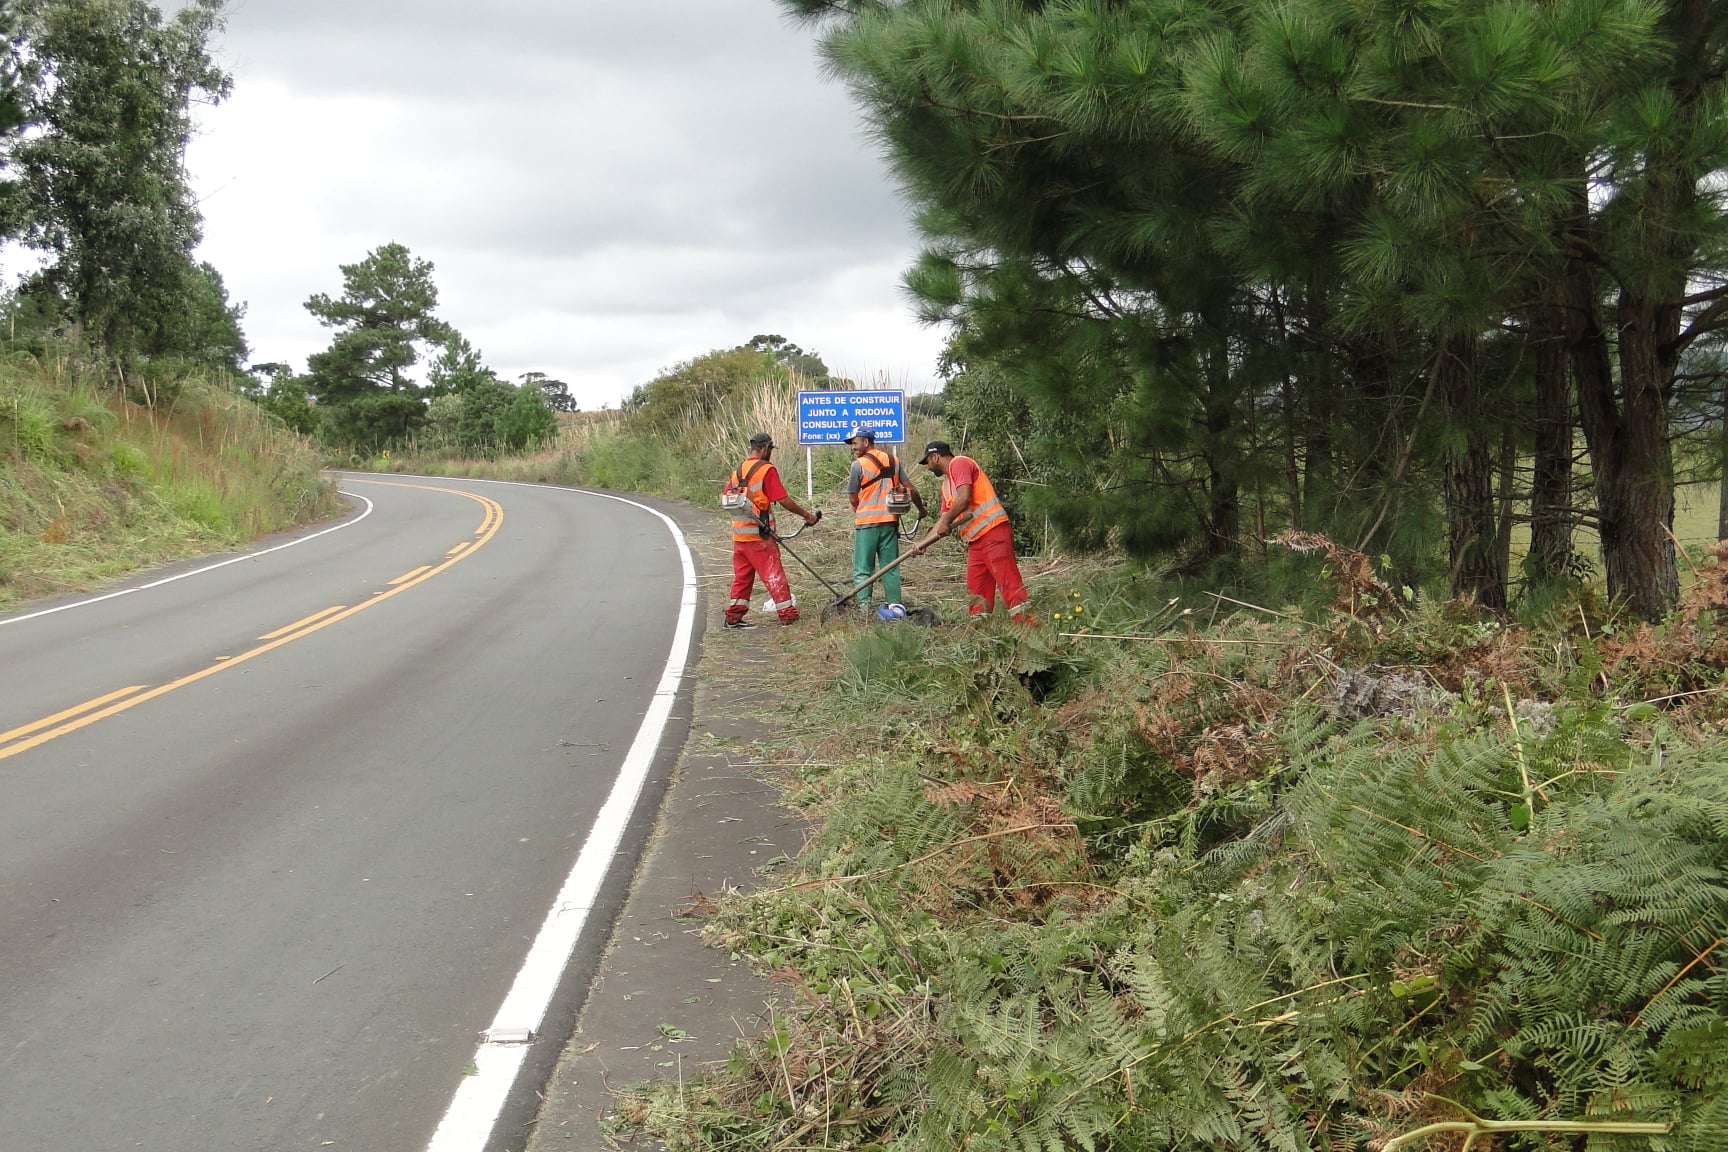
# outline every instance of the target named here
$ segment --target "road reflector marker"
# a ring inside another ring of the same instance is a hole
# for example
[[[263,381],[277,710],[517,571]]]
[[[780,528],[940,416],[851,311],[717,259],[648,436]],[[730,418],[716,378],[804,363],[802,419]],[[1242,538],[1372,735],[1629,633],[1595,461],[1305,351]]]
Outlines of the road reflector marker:
[[[140,685],[125,688],[89,701],[32,723],[0,734],[0,744],[26,736],[133,694],[143,691],[149,686]]]
[[[407,582],[431,570],[431,566],[427,565],[415,569],[389,582],[389,586],[393,587]]]
[[[291,624],[257,638],[264,641],[274,640],[343,610],[346,605],[337,605],[311,615]]]

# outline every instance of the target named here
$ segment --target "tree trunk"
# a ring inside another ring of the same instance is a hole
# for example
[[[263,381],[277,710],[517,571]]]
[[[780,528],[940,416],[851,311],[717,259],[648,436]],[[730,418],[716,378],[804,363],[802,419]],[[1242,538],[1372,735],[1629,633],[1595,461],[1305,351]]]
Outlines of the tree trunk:
[[[1294,531],[1303,531],[1304,519],[1303,496],[1298,455],[1297,405],[1293,378],[1286,372],[1281,389],[1285,481],[1290,506],[1289,527]],[[1728,448],[1725,448],[1725,460],[1728,460]],[[1728,428],[1728,418],[1724,425]],[[1724,473],[1728,476],[1728,466]]]
[[[1280,382],[1280,406],[1284,479],[1289,505],[1288,525],[1291,531],[1301,531],[1303,527],[1303,495],[1298,457],[1298,426],[1296,389],[1289,365],[1291,339],[1285,310],[1280,294],[1274,290],[1271,299],[1277,326],[1280,347],[1286,359]]]
[[[1559,300],[1549,300],[1536,310],[1533,335],[1536,347],[1536,408],[1531,510],[1530,580],[1538,586],[1551,585],[1565,577],[1571,569],[1572,543],[1572,516],[1571,497],[1574,424],[1564,310]]]
[[[1444,475],[1449,527],[1449,549],[1452,593],[1456,596],[1469,595],[1484,607],[1497,611],[1507,608],[1505,562],[1496,545],[1498,536],[1494,494],[1495,461],[1482,408],[1473,338],[1466,336],[1444,336],[1437,351],[1443,393],[1457,440],[1446,452]]]
[[[1495,560],[1501,571],[1510,575],[1510,557],[1513,531],[1516,518],[1517,439],[1515,425],[1509,420],[1502,423],[1498,470],[1497,519],[1495,543]]]
[[[1205,454],[1208,470],[1208,526],[1206,555],[1213,559],[1236,555],[1240,547],[1240,525],[1241,505],[1237,448],[1230,441],[1230,433],[1238,420],[1227,352],[1221,342],[1207,356],[1208,392],[1205,415],[1207,432]]]
[[[1728,377],[1724,377],[1722,392],[1722,421],[1719,432],[1719,465],[1721,471],[1719,489],[1718,541],[1728,540]]]
[[[1603,329],[1593,274],[1581,261],[1573,261],[1566,277],[1568,339],[1578,391],[1580,421],[1590,453],[1599,520],[1601,544],[1609,596],[1643,619],[1660,619],[1678,596],[1677,560],[1670,535],[1674,505],[1671,455],[1668,441],[1667,396],[1674,372],[1673,349],[1680,320],[1679,305],[1657,305],[1623,293],[1619,305],[1619,359],[1622,385],[1616,390],[1607,333]]]
[[[1254,539],[1263,549],[1266,536],[1266,514],[1263,472],[1257,466],[1252,472],[1253,484]],[[1251,393],[1247,398],[1246,409],[1248,424],[1248,454],[1251,459],[1259,459],[1262,451],[1260,432],[1259,405],[1255,396]]]
[[[1332,424],[1335,419],[1331,394],[1326,381],[1319,374],[1308,383],[1308,409],[1304,441],[1301,503],[1306,510],[1305,521],[1310,529],[1326,531],[1331,529],[1323,520],[1325,513],[1315,511],[1333,508],[1335,492],[1335,466],[1333,458]]]
[[[1306,400],[1305,425],[1303,433],[1301,505],[1304,510],[1303,520],[1306,529],[1323,532],[1336,531],[1337,476],[1334,455],[1333,428],[1337,418],[1335,382],[1332,373],[1333,359],[1319,343],[1330,326],[1322,290],[1311,285],[1306,290],[1302,304],[1305,325],[1309,338],[1305,378],[1299,392]]]
[[[1210,520],[1207,545],[1207,556],[1217,558],[1236,555],[1240,546],[1240,521],[1241,505],[1239,487],[1236,481],[1227,478],[1214,471],[1212,475],[1209,497]]]
[[[1659,619],[1678,599],[1678,568],[1672,533],[1675,500],[1671,446],[1668,435],[1668,402],[1678,360],[1671,350],[1679,335],[1681,310],[1678,304],[1650,302],[1623,293],[1619,305],[1619,354],[1622,376],[1620,463],[1611,493],[1598,487],[1609,595],[1624,598],[1632,612],[1646,619]],[[1616,546],[1607,548],[1611,533]]]

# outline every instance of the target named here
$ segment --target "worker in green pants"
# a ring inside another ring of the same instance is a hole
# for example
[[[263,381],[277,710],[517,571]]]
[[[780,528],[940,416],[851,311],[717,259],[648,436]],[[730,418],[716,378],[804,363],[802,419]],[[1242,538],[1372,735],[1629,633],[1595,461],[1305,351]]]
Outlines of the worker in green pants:
[[[874,430],[861,427],[851,429],[845,442],[856,456],[848,481],[849,499],[855,513],[854,556],[855,583],[861,583],[881,568],[899,558],[899,508],[908,498],[922,518],[926,512],[924,501],[905,473],[904,468],[892,453],[876,447]],[[881,582],[886,603],[897,604],[901,601],[900,573],[896,570],[887,574]],[[867,588],[858,592],[859,607],[868,610],[872,591]]]

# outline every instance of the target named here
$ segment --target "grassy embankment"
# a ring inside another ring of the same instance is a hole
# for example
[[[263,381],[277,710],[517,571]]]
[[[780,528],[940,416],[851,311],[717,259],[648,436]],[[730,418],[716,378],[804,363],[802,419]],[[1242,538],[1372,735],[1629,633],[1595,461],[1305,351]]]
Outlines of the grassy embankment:
[[[89,590],[132,569],[239,546],[260,535],[330,515],[339,507],[333,486],[320,475],[320,458],[308,444],[284,430],[249,401],[205,380],[185,379],[162,388],[153,407],[119,397],[111,379],[62,356],[43,358],[14,351],[0,362],[0,609],[43,595]]]
[[[1699,1152],[1728,1145],[1728,567],[1713,559],[1689,576],[1687,605],[1660,628],[1606,617],[1590,596],[1517,624],[1430,599],[1408,608],[1376,581],[1368,560],[1318,541],[1291,541],[1237,600],[1126,566],[1043,556],[1026,564],[1044,626],[1032,632],[961,624],[958,548],[908,564],[908,598],[941,606],[948,623],[933,629],[847,625],[756,633],[776,649],[779,745],[757,757],[796,765],[786,787],[819,827],[806,851],[756,894],[723,899],[709,938],[775,974],[788,990],[774,1025],[703,1082],[644,1089],[626,1099],[625,1116],[682,1149],[1409,1149],[1666,1149]],[[626,423],[587,428],[546,459],[476,471],[652,491],[707,502],[749,428],[786,429],[758,411],[667,445],[633,440]],[[837,577],[847,570],[845,532],[804,537],[799,552]],[[1409,1142],[1396,1139],[1432,1124],[1455,1126]],[[1655,1143],[1638,1126],[1674,1127]]]

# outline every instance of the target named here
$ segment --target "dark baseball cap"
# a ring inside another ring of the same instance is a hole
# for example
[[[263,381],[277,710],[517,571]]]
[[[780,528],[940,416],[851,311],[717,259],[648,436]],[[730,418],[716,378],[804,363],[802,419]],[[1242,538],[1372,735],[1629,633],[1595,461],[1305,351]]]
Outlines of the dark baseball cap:
[[[954,456],[953,450],[948,442],[940,440],[933,440],[926,443],[919,457],[921,463],[926,461],[931,454],[939,454],[947,456]]]
[[[877,437],[875,431],[869,427],[855,426],[849,432],[844,442],[848,444],[858,439],[866,439],[873,445]]]
[[[751,436],[748,443],[752,449],[774,446],[773,438],[768,432],[757,432]]]

